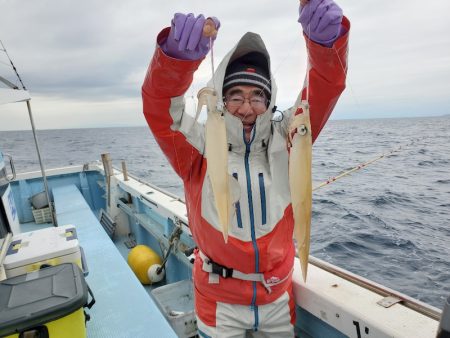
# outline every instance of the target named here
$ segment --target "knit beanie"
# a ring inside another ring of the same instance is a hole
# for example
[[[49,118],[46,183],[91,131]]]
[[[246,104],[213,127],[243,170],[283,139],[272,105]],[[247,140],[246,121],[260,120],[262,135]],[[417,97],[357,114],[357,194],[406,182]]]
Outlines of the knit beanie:
[[[270,99],[271,93],[271,89],[270,74],[267,59],[265,55],[259,52],[250,52],[234,60],[227,66],[223,86],[223,94],[229,89],[235,86],[242,85],[249,85],[257,87],[263,90],[267,98]]]

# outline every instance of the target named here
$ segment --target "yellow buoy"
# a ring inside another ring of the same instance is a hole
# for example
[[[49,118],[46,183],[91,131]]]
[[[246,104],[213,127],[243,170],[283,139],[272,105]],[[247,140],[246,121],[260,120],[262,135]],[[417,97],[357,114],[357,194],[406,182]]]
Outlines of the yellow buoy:
[[[160,258],[157,253],[147,246],[143,245],[138,245],[131,250],[130,251],[128,257],[128,263],[132,270],[136,275],[142,284],[150,284],[158,282],[164,277],[164,270],[159,274],[156,273],[156,269],[161,266],[162,262]]]

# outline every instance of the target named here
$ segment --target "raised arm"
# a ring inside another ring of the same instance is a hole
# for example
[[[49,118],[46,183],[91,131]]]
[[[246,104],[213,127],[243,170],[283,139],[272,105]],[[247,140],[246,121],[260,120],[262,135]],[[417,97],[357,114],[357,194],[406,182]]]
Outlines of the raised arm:
[[[149,67],[142,87],[143,111],[148,124],[156,140],[176,172],[183,180],[187,177],[192,166],[201,159],[204,146],[202,126],[195,122],[192,117],[185,113],[184,95],[192,82],[194,73],[210,49],[210,41],[214,41],[208,35],[217,31],[221,23],[215,18],[207,19],[202,15],[196,17],[192,14],[185,15],[178,13],[173,18],[171,27],[166,28],[160,32],[157,38],[157,46]],[[215,25],[215,29],[211,30],[211,21]]]
[[[347,69],[348,35],[350,28],[350,22],[343,14],[341,8],[332,0],[313,0],[307,1],[301,0],[299,12],[299,21],[302,26],[308,53],[308,65],[307,74],[304,86],[299,95],[297,102],[308,99],[310,107],[312,136],[314,142],[327,121],[345,87]],[[290,115],[295,113],[295,106],[288,111],[283,128],[287,128]]]

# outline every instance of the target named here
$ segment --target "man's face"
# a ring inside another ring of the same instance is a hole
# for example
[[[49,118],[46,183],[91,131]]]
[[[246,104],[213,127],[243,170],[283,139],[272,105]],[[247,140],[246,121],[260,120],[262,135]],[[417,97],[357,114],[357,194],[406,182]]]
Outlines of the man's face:
[[[231,87],[225,94],[225,105],[229,113],[241,119],[244,129],[247,141],[249,141],[250,135],[256,120],[257,116],[263,113],[267,110],[267,99],[263,91],[258,87],[246,85]]]

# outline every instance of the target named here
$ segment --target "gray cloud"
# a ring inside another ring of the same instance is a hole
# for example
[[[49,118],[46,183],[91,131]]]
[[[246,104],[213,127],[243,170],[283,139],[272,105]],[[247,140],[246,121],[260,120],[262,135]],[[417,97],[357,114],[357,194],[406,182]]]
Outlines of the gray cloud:
[[[174,11],[202,13],[219,17],[222,24],[215,46],[216,65],[243,33],[250,30],[261,34],[272,56],[272,63],[279,88],[279,106],[285,108],[293,102],[303,82],[306,61],[304,43],[298,21],[298,2],[277,2],[266,0],[251,0],[246,2],[162,1],[131,0],[59,1],[42,0],[38,1],[3,1],[0,16],[0,36],[34,97],[33,103],[41,113],[41,118],[54,128],[80,126],[102,126],[106,121],[91,113],[101,106],[102,113],[109,111],[116,124],[144,123],[140,113],[140,87],[153,51],[156,36],[160,29],[168,25]],[[448,1],[438,0],[425,4],[421,1],[358,1],[342,0],[338,2],[352,23],[348,88],[335,110],[334,118],[392,116],[414,116],[420,113],[433,115],[448,112],[449,105],[450,51],[449,23],[445,16],[450,10]],[[57,123],[49,118],[55,110],[54,103],[67,108],[59,110],[61,115],[74,115],[71,109],[75,109],[81,119],[62,119]],[[210,73],[208,58],[199,72],[193,88],[200,88]],[[433,111],[424,111],[409,103],[414,101],[433,106]],[[18,127],[10,120],[0,124],[0,130]],[[0,72],[5,71],[4,58],[0,58]],[[4,115],[0,107],[0,120]]]

